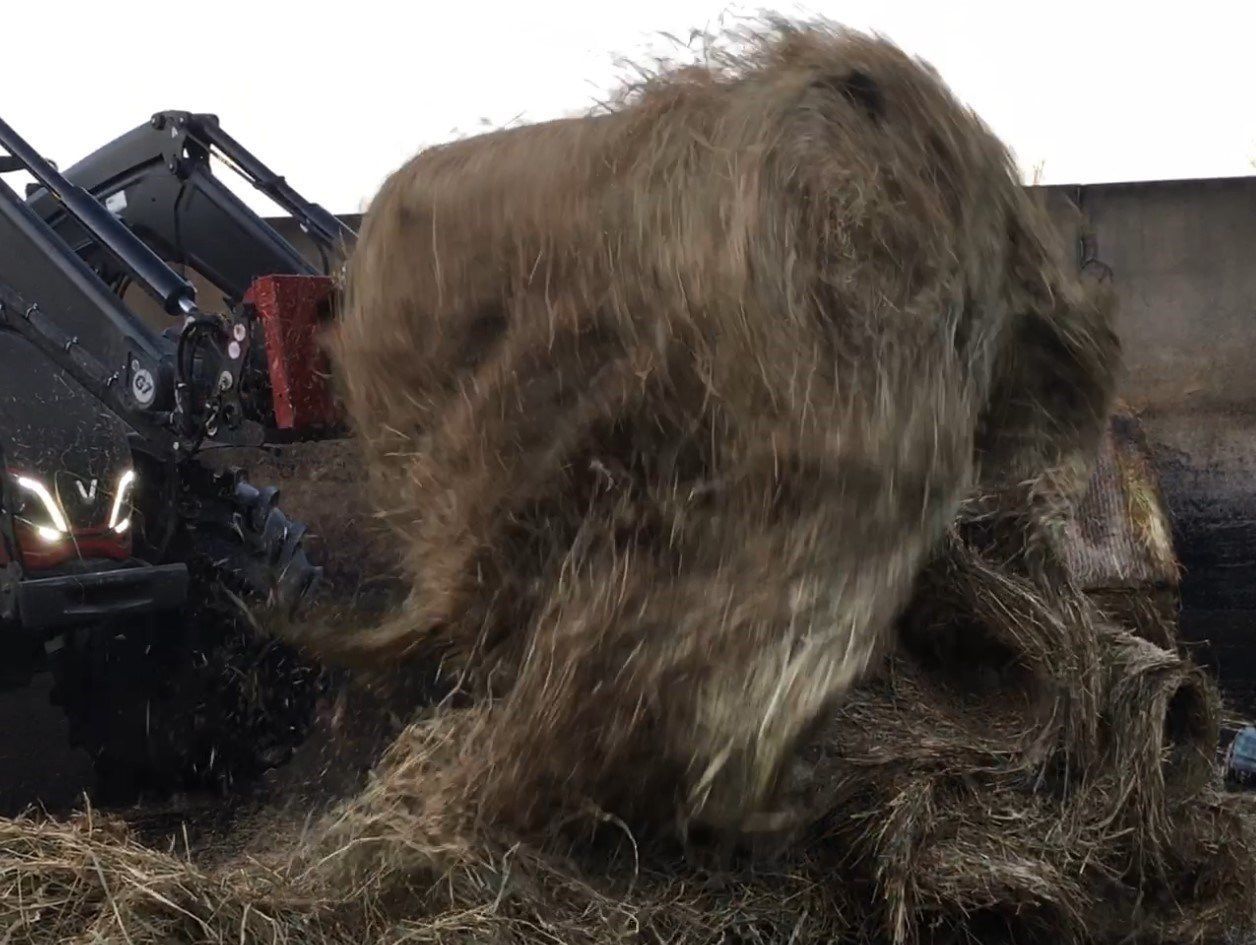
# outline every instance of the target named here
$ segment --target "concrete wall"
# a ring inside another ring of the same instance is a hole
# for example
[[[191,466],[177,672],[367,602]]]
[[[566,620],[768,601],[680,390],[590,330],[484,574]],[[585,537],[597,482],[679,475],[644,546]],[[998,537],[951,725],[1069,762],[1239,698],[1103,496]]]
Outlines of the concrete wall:
[[[1184,596],[1199,606],[1256,608],[1256,265],[1256,178],[1099,185],[1046,189],[1051,202],[1070,201],[1084,210],[1092,234],[1087,253],[1109,268],[1120,299],[1119,326],[1126,366],[1121,393],[1138,412],[1152,445],[1177,534],[1179,552],[1186,567]]]

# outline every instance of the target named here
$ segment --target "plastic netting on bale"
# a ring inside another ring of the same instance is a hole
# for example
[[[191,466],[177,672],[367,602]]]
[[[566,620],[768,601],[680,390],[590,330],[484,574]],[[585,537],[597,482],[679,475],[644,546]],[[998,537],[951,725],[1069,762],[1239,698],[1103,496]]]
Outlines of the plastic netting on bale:
[[[412,595],[379,627],[310,627],[304,641],[323,655],[390,674],[413,662],[440,667],[451,694],[397,737],[362,790],[304,829],[214,867],[144,847],[111,822],[0,821],[0,926],[13,941],[821,943],[1209,941],[1252,926],[1252,863],[1245,809],[1215,789],[1216,696],[1211,683],[1182,657],[1101,611],[1072,571],[1066,542],[1109,409],[1116,352],[1107,298],[1071,276],[1046,220],[1020,188],[1006,151],[928,70],[884,42],[823,25],[767,30],[700,68],[662,74],[600,116],[502,132],[426,152],[391,178],[370,210],[355,261],[337,360],[384,519],[404,551]]]
[[[1099,446],[1092,475],[1061,540],[1065,560],[1072,578],[1113,620],[1159,645],[1171,648],[1176,644],[1177,609],[1179,602],[1180,568],[1172,544],[1172,527],[1148,446],[1136,416],[1127,406],[1118,403]]]

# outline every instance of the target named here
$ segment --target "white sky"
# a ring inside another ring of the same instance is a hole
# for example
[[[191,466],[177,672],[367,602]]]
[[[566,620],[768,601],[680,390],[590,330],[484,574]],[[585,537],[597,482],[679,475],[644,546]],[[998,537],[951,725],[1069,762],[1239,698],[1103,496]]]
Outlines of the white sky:
[[[490,126],[581,112],[617,81],[619,57],[645,58],[676,47],[658,34],[716,28],[763,6],[724,0],[516,0],[512,2],[361,0],[151,2],[147,0],[55,0],[41,4],[0,0],[1,115],[40,150],[63,167],[162,108],[217,112],[225,128],[304,193],[337,213],[358,210],[387,173],[420,148]],[[1028,177],[1038,165],[1047,184],[1256,174],[1256,0],[1178,3],[1053,0],[987,2],[883,0],[780,0],[773,10],[821,16],[883,34],[934,64],[950,84],[1015,151]]]

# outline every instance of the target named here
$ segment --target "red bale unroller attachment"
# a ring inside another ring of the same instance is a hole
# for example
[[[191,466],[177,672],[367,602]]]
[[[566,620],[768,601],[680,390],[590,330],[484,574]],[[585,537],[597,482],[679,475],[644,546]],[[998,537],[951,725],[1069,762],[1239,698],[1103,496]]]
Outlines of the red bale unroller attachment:
[[[330,320],[335,288],[334,280],[324,276],[288,275],[269,275],[258,278],[246,293],[245,302],[253,306],[261,326],[275,428],[298,437],[324,434],[340,425],[341,415],[334,397],[329,360],[320,342],[321,334]]]

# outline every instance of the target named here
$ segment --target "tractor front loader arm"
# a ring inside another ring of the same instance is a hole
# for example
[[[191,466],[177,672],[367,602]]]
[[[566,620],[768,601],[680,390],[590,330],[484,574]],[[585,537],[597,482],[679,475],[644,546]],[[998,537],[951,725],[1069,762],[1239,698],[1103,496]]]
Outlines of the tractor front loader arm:
[[[0,121],[0,144],[14,164],[31,173],[93,245],[161,304],[178,330],[174,338],[155,330],[126,305],[67,242],[2,180],[0,184],[0,330],[20,334],[48,361],[48,369],[77,383],[130,429],[132,450],[148,471],[150,536],[163,535],[156,552],[177,548],[181,554],[210,561],[213,570],[243,590],[253,590],[282,605],[295,604],[313,585],[320,571],[308,562],[301,540],[305,528],[287,520],[275,505],[275,496],[253,488],[235,474],[212,474],[194,455],[205,441],[228,445],[261,441],[261,426],[245,417],[240,392],[252,338],[251,309],[243,305],[222,314],[204,313],[197,307],[195,290],[132,231],[82,188],[68,181],[7,125]]]
[[[104,146],[66,170],[63,178],[100,200],[111,213],[168,261],[196,269],[237,304],[257,279],[270,274],[332,275],[356,235],[332,214],[304,197],[221,128],[216,116],[167,110]],[[211,171],[212,154],[290,215],[321,257],[321,272],[266,221],[251,210]],[[46,187],[33,187],[28,198],[33,209],[46,220],[112,285],[122,273]]]

